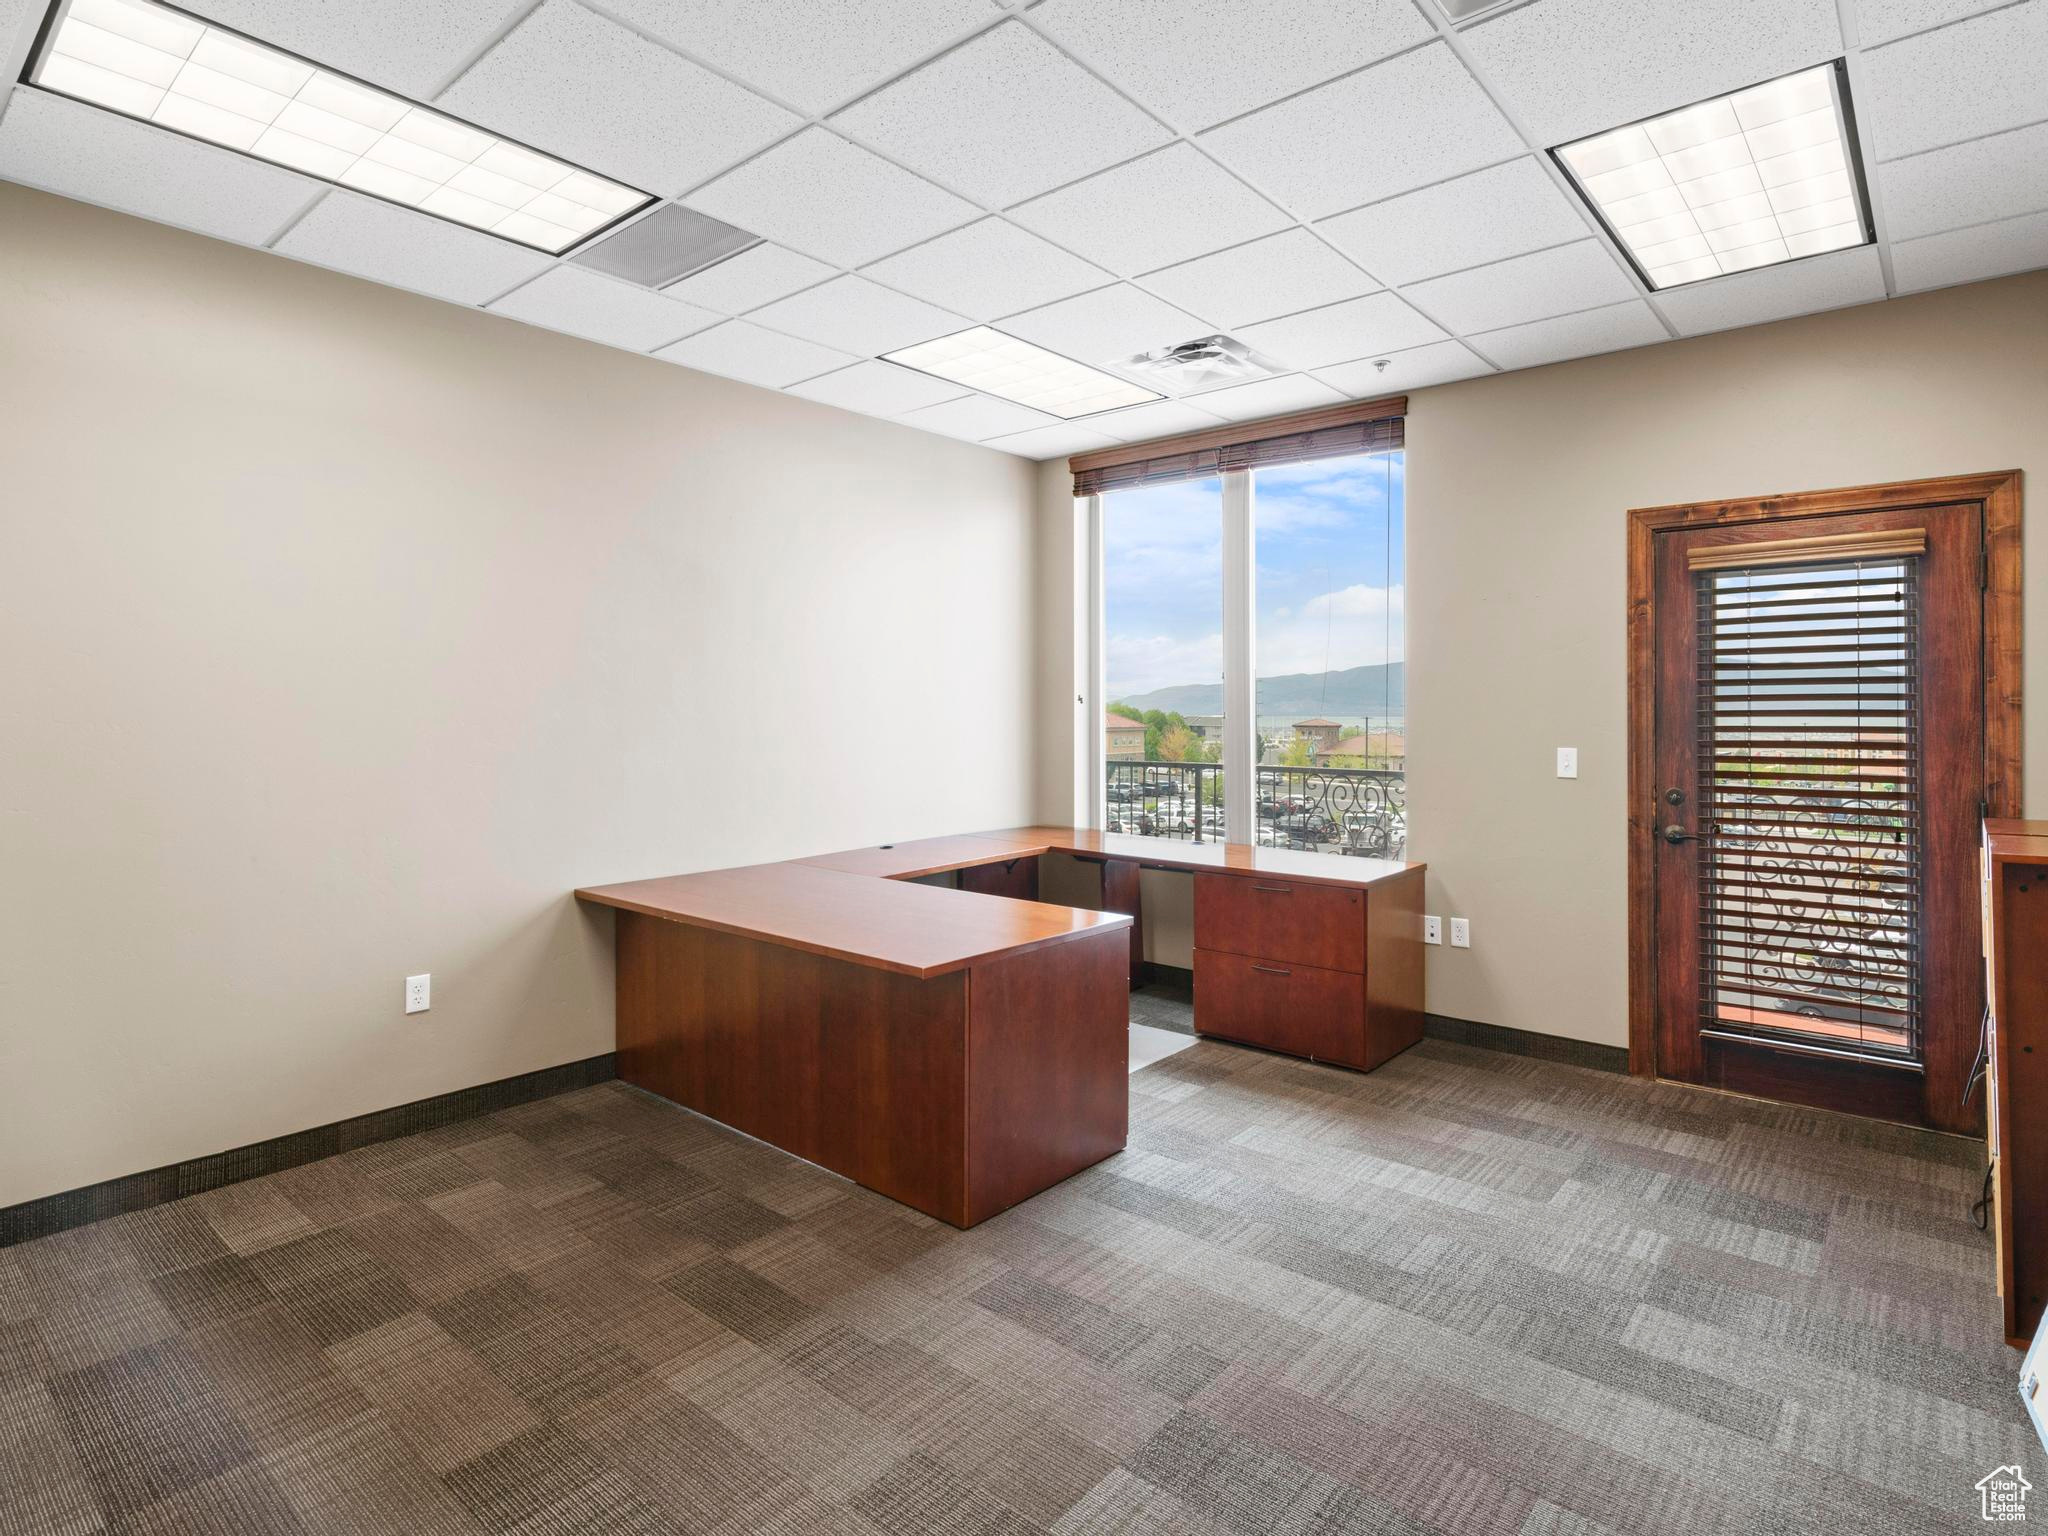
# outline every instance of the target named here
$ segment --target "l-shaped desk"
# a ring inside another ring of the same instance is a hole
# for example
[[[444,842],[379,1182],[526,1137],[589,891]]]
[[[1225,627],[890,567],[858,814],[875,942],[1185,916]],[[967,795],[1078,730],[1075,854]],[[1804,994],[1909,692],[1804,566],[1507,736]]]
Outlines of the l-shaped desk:
[[[1128,989],[1143,963],[1142,869],[1193,874],[1196,1030],[1367,1071],[1422,1037],[1421,865],[1231,844],[1178,843],[1067,827],[1031,827],[928,839],[787,861],[578,890],[580,900],[617,909],[617,1046],[620,1077],[959,1227],[970,1227],[1123,1148],[1128,1128]],[[1101,866],[1104,911],[1038,902],[1038,859],[1054,852]],[[958,889],[916,882],[952,872]]]

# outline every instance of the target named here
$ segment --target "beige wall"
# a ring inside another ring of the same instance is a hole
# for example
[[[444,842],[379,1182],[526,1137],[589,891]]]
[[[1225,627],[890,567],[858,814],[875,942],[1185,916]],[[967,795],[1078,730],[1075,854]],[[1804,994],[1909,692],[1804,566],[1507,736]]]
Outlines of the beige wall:
[[[1032,808],[1032,468],[1019,460],[0,184],[0,1114],[0,1205],[610,1048],[609,926],[569,899],[573,886],[1029,819]],[[434,1010],[402,1016],[401,978],[433,972]],[[935,717],[957,748],[926,753]]]
[[[2033,275],[1417,392],[1408,423],[1408,756],[1411,856],[1431,864],[1429,911],[1471,919],[1473,948],[1429,951],[1429,1005],[1436,1013],[1623,1045],[1626,1041],[1625,513],[1630,507],[2011,468],[2027,471],[2028,692],[2038,700],[2048,679],[2048,523],[2036,512],[2048,495],[2048,273]],[[1066,634],[1071,595],[1051,579],[1073,542],[1068,482],[1050,465],[1040,472],[1041,600],[1051,603],[1048,635]],[[1051,687],[1074,660],[1042,656],[1039,685],[1047,726],[1038,782],[1042,812],[1057,808],[1074,730]],[[2029,804],[2048,814],[2048,706],[2028,714],[2026,792]],[[1579,747],[1580,778],[1554,778],[1556,746]]]

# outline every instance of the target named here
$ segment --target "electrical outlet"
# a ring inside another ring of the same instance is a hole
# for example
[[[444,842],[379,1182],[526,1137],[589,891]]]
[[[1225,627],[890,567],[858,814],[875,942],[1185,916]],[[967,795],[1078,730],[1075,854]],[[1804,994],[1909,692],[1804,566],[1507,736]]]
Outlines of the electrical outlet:
[[[1557,777],[1564,779],[1574,779],[1578,777],[1578,755],[1575,747],[1558,747],[1557,752]]]
[[[429,1011],[431,1004],[431,974],[420,974],[405,978],[404,1011],[407,1015]]]
[[[1455,917],[1450,920],[1450,942],[1453,947],[1470,948],[1470,931],[1468,919]]]
[[[1425,915],[1424,920],[1424,943],[1438,946],[1443,942],[1442,919],[1438,916]]]

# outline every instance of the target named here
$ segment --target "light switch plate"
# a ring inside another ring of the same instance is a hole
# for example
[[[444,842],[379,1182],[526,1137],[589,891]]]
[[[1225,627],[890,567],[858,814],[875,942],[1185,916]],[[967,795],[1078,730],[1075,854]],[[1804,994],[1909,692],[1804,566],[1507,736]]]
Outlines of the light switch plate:
[[[404,1002],[404,1011],[407,1015],[429,1011],[431,1004],[431,974],[408,976],[405,981]]]
[[[1575,779],[1578,775],[1578,755],[1575,747],[1558,747],[1557,752],[1557,777],[1564,779]]]
[[[1424,920],[1424,943],[1438,946],[1443,942],[1442,919],[1438,916],[1425,915]]]
[[[1455,917],[1450,920],[1450,942],[1453,947],[1465,948],[1470,947],[1469,919]]]

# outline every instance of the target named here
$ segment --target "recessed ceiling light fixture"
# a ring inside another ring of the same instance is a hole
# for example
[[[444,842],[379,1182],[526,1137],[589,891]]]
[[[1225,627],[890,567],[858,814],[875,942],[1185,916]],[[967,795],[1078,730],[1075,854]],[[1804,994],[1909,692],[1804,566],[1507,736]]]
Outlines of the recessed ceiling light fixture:
[[[1844,71],[1839,60],[1559,147],[1552,153],[1652,288],[1659,290],[1868,243],[1873,238]]]
[[[1157,393],[983,325],[886,354],[886,360],[1066,419],[1163,398]]]
[[[537,152],[152,0],[61,0],[51,12],[24,80],[28,83],[551,253],[559,253],[655,201],[651,195]]]

